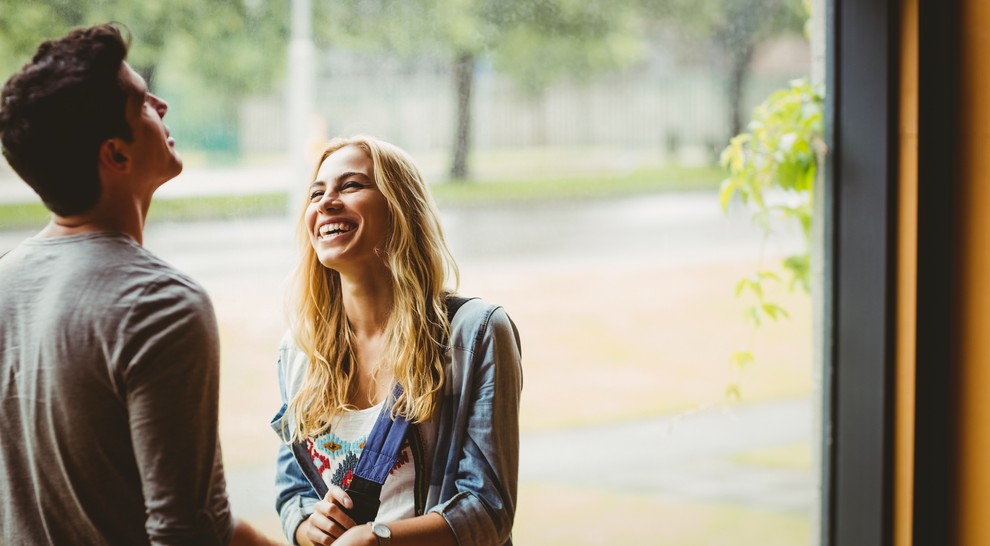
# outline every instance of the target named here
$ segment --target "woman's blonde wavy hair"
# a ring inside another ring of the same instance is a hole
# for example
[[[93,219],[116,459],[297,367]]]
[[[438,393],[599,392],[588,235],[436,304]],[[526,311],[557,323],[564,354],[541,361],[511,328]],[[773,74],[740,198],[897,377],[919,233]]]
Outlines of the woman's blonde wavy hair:
[[[393,414],[401,414],[415,424],[430,419],[437,408],[444,381],[444,342],[450,333],[444,298],[451,292],[446,283],[451,279],[455,289],[459,281],[459,272],[445,241],[437,209],[418,169],[409,155],[398,147],[366,135],[330,140],[317,163],[312,180],[327,157],[344,147],[355,146],[363,150],[373,161],[375,181],[387,201],[391,230],[379,252],[392,277],[393,306],[385,327],[385,350],[381,366],[390,366],[396,381],[402,385],[404,392],[395,402]],[[326,431],[333,417],[354,408],[348,403],[355,367],[355,354],[351,330],[343,308],[339,273],[321,264],[311,244],[309,230],[302,214],[298,227],[301,260],[294,277],[290,318],[296,344],[310,359],[300,388],[289,404],[294,439],[298,441]]]

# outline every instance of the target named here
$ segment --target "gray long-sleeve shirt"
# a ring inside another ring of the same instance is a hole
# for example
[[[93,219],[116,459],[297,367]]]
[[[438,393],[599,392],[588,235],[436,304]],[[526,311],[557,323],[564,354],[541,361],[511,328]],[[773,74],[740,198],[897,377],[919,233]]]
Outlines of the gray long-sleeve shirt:
[[[30,238],[0,260],[0,544],[227,544],[233,530],[225,486],[217,433],[219,353],[216,323],[211,303],[202,288],[126,236],[102,233],[45,239]]]

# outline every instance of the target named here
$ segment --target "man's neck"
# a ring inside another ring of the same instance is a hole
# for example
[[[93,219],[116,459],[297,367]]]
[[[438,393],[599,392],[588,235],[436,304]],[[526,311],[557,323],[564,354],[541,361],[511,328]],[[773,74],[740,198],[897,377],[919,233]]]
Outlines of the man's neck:
[[[62,216],[53,213],[49,223],[38,235],[44,238],[52,238],[91,233],[109,232],[127,235],[139,244],[143,244],[143,230],[149,204],[137,199],[111,199],[109,195],[104,197],[94,207],[79,215]]]

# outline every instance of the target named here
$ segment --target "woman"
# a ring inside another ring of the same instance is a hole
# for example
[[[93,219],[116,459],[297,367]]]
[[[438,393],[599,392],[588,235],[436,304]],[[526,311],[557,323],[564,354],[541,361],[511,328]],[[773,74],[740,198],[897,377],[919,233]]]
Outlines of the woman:
[[[283,441],[278,457],[276,505],[287,537],[301,544],[432,545],[509,545],[515,506],[518,457],[518,407],[522,381],[518,333],[503,309],[478,299],[460,301],[450,298],[447,280],[457,281],[458,271],[444,240],[438,215],[416,166],[408,155],[393,145],[368,137],[333,140],[324,151],[308,192],[308,203],[300,223],[302,258],[296,277],[293,321],[279,351],[278,371],[283,407],[271,424]],[[412,423],[401,439],[403,447],[385,480],[373,524],[363,525],[349,515],[356,501],[344,490],[353,485],[355,467],[378,415]],[[329,490],[322,500],[316,491]]]

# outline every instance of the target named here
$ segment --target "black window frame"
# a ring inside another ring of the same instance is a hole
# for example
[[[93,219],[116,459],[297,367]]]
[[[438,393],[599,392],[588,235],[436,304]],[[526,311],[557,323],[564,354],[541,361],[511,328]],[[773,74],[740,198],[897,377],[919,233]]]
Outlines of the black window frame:
[[[837,546],[856,545],[885,546],[893,543],[894,391],[896,319],[897,227],[901,3],[896,0],[827,0],[826,97],[826,138],[830,151],[826,161],[823,194],[825,214],[825,376],[823,382],[825,393],[820,544]],[[956,195],[959,104],[958,1],[936,2],[918,0],[918,173],[916,325],[912,542],[916,546],[955,544],[953,529],[955,439],[959,433],[953,406],[952,288],[955,228],[951,212]]]
[[[827,6],[826,95],[826,141],[830,149],[825,166],[824,207],[825,211],[825,331],[825,415],[821,543],[829,545],[889,545],[892,531],[892,389],[893,365],[896,227],[898,60],[896,56],[899,20],[895,0],[829,0]]]

